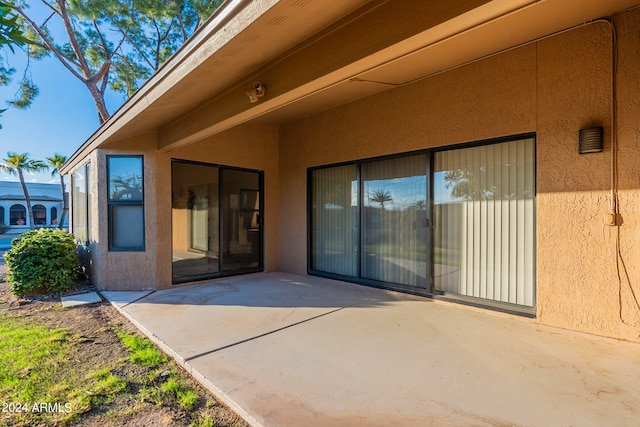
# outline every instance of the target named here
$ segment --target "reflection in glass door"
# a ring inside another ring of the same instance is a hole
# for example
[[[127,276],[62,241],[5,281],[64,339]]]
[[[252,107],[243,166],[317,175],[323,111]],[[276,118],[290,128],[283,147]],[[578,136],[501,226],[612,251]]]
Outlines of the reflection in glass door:
[[[238,170],[225,169],[223,173],[223,211],[222,215],[223,221],[223,270],[227,272],[255,268],[259,267],[260,263],[261,230],[260,205],[260,182],[258,173]]]
[[[411,156],[365,163],[362,165],[363,199],[362,222],[363,243],[362,262],[362,276],[368,279],[426,288],[428,281],[428,245],[427,174],[427,155],[422,155]]]
[[[177,162],[172,162],[172,234],[173,256],[173,278],[206,276],[219,272],[219,204],[219,168],[214,166]]]
[[[177,161],[173,160],[172,165],[172,249],[173,261],[172,266],[174,282],[186,281],[244,272],[258,271],[262,268],[261,197],[261,172],[232,169],[224,167]]]
[[[436,290],[443,293],[479,298],[531,307],[535,306],[535,138],[525,138],[507,142],[436,152],[434,159],[434,285]]]

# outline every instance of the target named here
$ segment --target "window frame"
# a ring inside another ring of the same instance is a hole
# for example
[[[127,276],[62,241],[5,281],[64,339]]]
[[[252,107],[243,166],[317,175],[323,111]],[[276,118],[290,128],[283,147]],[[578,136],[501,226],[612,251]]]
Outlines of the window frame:
[[[69,218],[71,226],[71,230],[74,236],[76,242],[85,246],[90,246],[92,242],[91,221],[91,201],[89,197],[92,183],[90,174],[92,170],[92,165],[90,160],[79,167],[72,173],[70,175],[70,187],[69,194],[71,197],[71,217]],[[84,189],[84,205],[85,211],[84,213],[85,239],[80,241],[75,233],[76,224],[75,221],[77,213],[75,211],[76,206],[75,193],[76,175],[81,169],[83,173]]]
[[[57,207],[53,206],[49,208],[50,218],[49,223],[52,225],[57,225],[58,223],[58,218]],[[54,214],[55,212],[55,216]]]
[[[173,168],[173,164],[179,164],[212,167],[217,168],[218,180],[218,202],[219,212],[218,235],[220,252],[219,267],[218,271],[213,273],[199,274],[188,276],[174,276],[172,261],[172,285],[178,285],[184,283],[248,274],[264,271],[265,267],[265,255],[264,220],[265,210],[264,195],[265,191],[264,174],[263,170],[252,169],[240,167],[225,165],[217,163],[210,163],[178,158],[171,158],[172,167],[171,178],[172,186],[174,181]],[[226,194],[223,190],[225,180],[224,176],[224,172],[235,171],[253,173],[257,174],[258,180],[258,198],[260,207],[258,216],[259,232],[259,241],[258,245],[259,255],[258,260],[260,264],[256,267],[243,268],[234,270],[225,270],[224,265],[223,240],[223,200]],[[172,239],[171,249],[173,254],[173,237]],[[173,217],[171,221],[173,226]]]
[[[47,209],[43,204],[39,203],[38,203],[32,206],[33,217],[32,220],[34,226],[45,226],[48,224],[47,219]],[[44,214],[44,222],[40,223],[36,222],[37,217],[36,216],[36,212],[43,212]]]
[[[536,166],[535,149],[537,141],[537,136],[535,132],[518,134],[419,150],[398,153],[317,166],[307,168],[307,274],[314,276],[324,277],[379,288],[386,289],[479,307],[494,309],[498,311],[529,317],[535,317],[536,304],[535,293],[536,285],[535,281],[536,273],[536,249],[534,244],[533,258],[534,278],[534,305],[531,307],[479,298],[451,295],[444,295],[435,289],[433,276],[434,272],[434,216],[434,159],[437,152],[488,145],[492,145],[524,139],[532,138],[534,142],[534,189],[536,188]],[[358,241],[360,246],[362,239],[362,220],[363,190],[362,165],[366,163],[417,155],[426,154],[429,170],[427,177],[427,205],[429,226],[428,251],[428,281],[426,289],[411,286],[364,278],[362,272],[362,248],[358,247],[358,255],[357,276],[351,276],[319,270],[313,268],[313,217],[313,173],[318,170],[356,164],[358,168],[358,186],[359,190],[358,209]],[[535,200],[537,192],[534,191],[534,216],[536,208]],[[534,237],[536,227],[534,222]]]
[[[23,227],[28,225],[26,221],[27,217],[27,211],[26,206],[20,203],[15,203],[10,206],[9,211],[9,225],[12,226],[19,226]],[[25,218],[21,218],[26,222],[23,224],[17,224],[17,219],[15,223],[12,220],[12,211],[16,211],[17,210],[12,208],[17,207],[18,207],[22,208],[21,213],[23,213],[24,217]]]
[[[108,250],[111,252],[146,252],[146,219],[145,204],[144,155],[140,154],[118,154],[116,155],[106,155],[107,193],[108,217]],[[126,159],[130,158],[140,159],[141,187],[141,196],[140,200],[125,200],[113,199],[110,194],[111,176],[111,160],[120,159]],[[117,226],[114,222],[114,211],[120,207],[140,207],[142,211],[142,238],[141,245],[131,246],[118,246],[114,244],[114,230]]]

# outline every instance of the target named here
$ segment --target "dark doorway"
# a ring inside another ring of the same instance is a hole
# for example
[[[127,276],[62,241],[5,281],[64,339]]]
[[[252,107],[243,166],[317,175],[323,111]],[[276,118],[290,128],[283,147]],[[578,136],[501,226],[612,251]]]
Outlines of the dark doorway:
[[[174,282],[182,282],[262,270],[262,172],[252,171],[207,164],[173,160],[172,165],[172,276]]]

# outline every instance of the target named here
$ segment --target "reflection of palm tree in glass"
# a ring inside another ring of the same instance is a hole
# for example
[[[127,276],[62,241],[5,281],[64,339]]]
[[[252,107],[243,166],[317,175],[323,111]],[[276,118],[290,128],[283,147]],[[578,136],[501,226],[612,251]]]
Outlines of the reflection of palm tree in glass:
[[[381,209],[384,209],[384,203],[392,201],[392,197],[390,192],[389,191],[379,190],[374,190],[372,196],[370,196],[369,201],[377,203],[381,204],[380,205]]]
[[[414,203],[414,205],[417,209],[421,211],[426,209],[426,202],[424,199],[420,199]]]
[[[474,200],[495,200],[499,199],[512,200],[532,199],[534,195],[533,187],[526,184],[516,186],[515,191],[507,185],[498,186],[487,184],[492,181],[489,177],[513,176],[514,172],[510,170],[513,164],[504,164],[502,165],[481,166],[473,168],[464,168],[452,169],[445,172],[445,188],[451,189],[451,198],[456,199],[462,199],[467,201]]]
[[[142,198],[142,180],[140,176],[132,176],[126,177],[120,176],[111,180],[112,190],[112,199],[117,200],[138,200]]]

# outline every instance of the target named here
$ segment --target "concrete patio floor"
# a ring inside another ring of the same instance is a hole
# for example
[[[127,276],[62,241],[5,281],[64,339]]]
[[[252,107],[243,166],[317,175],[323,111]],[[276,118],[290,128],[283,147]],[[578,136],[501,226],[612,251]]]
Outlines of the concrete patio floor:
[[[640,426],[640,345],[536,325],[534,321],[336,281],[278,273],[269,273],[235,277],[157,292],[101,292],[108,300],[222,400],[253,425],[276,426],[406,426]]]

